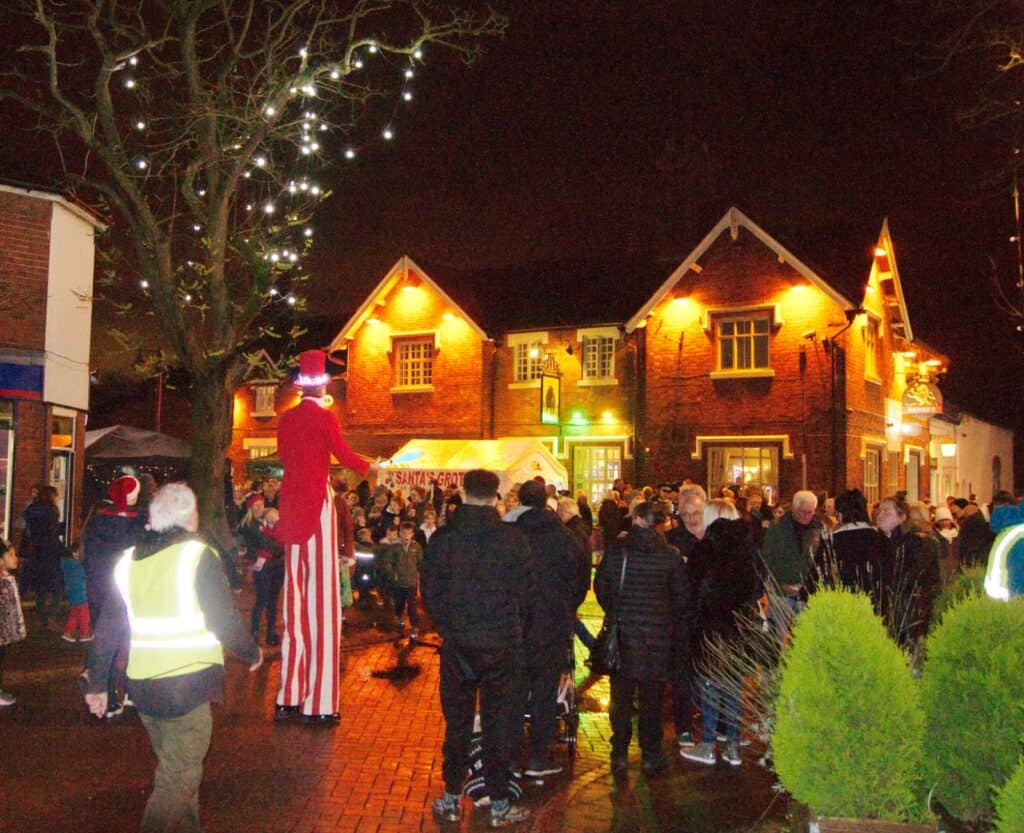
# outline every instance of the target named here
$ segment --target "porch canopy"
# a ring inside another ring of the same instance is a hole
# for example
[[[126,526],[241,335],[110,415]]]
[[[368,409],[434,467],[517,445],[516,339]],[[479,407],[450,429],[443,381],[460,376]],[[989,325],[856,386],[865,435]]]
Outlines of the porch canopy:
[[[137,463],[151,461],[187,460],[191,455],[190,444],[182,440],[149,430],[121,425],[117,425],[85,432],[85,454],[87,461],[93,462],[132,461]]]
[[[540,476],[560,489],[567,488],[567,472],[545,445],[536,439],[520,438],[516,439],[471,440],[413,439],[406,443],[390,460],[383,463],[377,480],[391,488],[421,486],[428,488],[434,480],[442,486],[449,485],[461,486],[465,472],[482,467],[495,472],[499,478],[499,491],[503,496],[510,486]]]

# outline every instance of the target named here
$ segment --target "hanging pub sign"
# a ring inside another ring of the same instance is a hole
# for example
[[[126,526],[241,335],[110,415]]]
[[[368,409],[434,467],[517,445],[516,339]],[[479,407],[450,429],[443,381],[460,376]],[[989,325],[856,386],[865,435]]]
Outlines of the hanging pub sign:
[[[902,407],[904,415],[927,417],[942,413],[943,405],[942,393],[934,383],[930,382],[924,377],[918,377],[909,383],[902,396]]]
[[[546,372],[541,377],[540,421],[544,424],[560,424],[560,375],[550,374]]]

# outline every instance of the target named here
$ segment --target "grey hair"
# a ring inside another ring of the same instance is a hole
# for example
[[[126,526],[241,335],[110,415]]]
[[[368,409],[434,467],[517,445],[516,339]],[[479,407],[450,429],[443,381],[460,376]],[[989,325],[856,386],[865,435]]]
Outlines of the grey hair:
[[[703,525],[705,529],[711,525],[715,520],[722,518],[729,520],[735,520],[739,519],[739,515],[738,511],[732,502],[720,498],[716,498],[705,503],[703,511]]]
[[[816,494],[809,490],[799,490],[793,494],[792,507],[794,509],[801,505],[810,505],[812,509],[816,509],[818,505],[818,498]]]
[[[154,494],[149,506],[149,526],[151,530],[158,532],[177,527],[193,533],[198,530],[198,516],[196,496],[186,483],[168,483]]]
[[[566,512],[569,516],[580,516],[579,507],[576,501],[569,497],[563,497],[558,500],[558,510]]]
[[[704,488],[698,484],[685,484],[680,487],[678,501],[681,504],[684,498],[691,495],[699,497],[702,503],[707,503],[707,494]]]

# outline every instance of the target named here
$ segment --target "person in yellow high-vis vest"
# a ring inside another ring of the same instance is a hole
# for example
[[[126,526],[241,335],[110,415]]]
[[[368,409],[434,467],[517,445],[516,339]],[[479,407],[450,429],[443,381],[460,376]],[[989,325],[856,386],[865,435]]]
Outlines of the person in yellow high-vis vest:
[[[128,633],[127,689],[150,738],[157,761],[153,792],[147,802],[141,825],[141,833],[194,833],[200,830],[198,800],[203,761],[209,749],[212,729],[210,702],[223,700],[224,647],[246,661],[254,672],[262,663],[262,654],[238,613],[217,553],[197,536],[198,518],[195,495],[188,486],[174,482],[157,491],[149,506],[149,534],[136,546],[125,551],[115,567],[114,576],[119,593],[112,596],[99,617],[83,677],[86,702],[92,714],[102,718],[107,708],[107,680],[119,641]]]

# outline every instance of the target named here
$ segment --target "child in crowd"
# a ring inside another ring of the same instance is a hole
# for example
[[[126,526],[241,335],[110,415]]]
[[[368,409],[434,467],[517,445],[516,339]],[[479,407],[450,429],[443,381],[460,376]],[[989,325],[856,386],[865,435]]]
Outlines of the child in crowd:
[[[403,521],[400,525],[396,542],[391,528],[382,544],[378,558],[379,570],[392,596],[399,631],[404,631],[405,625],[403,615],[407,606],[411,626],[410,639],[418,638],[419,616],[416,600],[423,550],[419,543],[414,540],[415,523],[411,521]]]
[[[68,552],[61,557],[61,566],[64,577],[65,593],[70,609],[64,631],[61,637],[65,642],[90,642],[93,638],[90,627],[90,613],[87,601],[86,578],[82,563],[83,556],[81,542],[75,541]]]
[[[279,517],[278,510],[270,508],[265,510],[257,528],[251,531],[249,539],[255,543],[254,561],[252,567],[256,598],[251,617],[251,631],[257,642],[262,614],[266,612],[266,646],[276,646],[281,643],[276,630],[276,617],[278,598],[284,582],[284,549],[275,530]]]
[[[26,633],[25,623],[21,607],[17,583],[11,572],[17,568],[17,557],[14,547],[5,540],[0,537],[0,685],[2,685],[3,664],[6,646],[25,639]],[[17,701],[14,696],[0,688],[0,707],[12,706]]]

